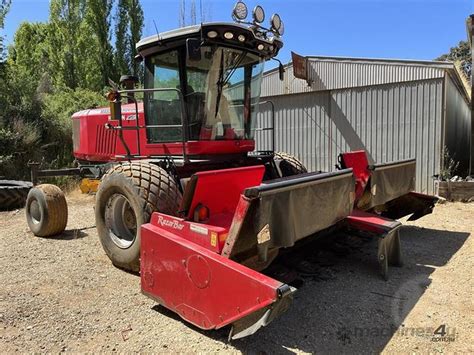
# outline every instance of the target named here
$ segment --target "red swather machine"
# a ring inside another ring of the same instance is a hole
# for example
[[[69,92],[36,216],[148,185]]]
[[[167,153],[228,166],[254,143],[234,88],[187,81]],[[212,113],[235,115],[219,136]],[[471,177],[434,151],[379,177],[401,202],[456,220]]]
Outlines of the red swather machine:
[[[74,153],[80,167],[60,172],[33,169],[34,177],[63,173],[102,178],[96,197],[95,213],[97,230],[104,249],[114,265],[124,269],[140,272],[142,292],[201,329],[213,329],[232,324],[231,337],[235,339],[252,334],[287,309],[295,289],[262,273],[283,249],[292,247],[303,238],[314,237],[331,228],[369,232],[379,240],[378,261],[386,278],[389,264],[400,264],[399,222],[393,220],[410,214],[412,220],[431,212],[437,198],[414,193],[415,160],[381,165],[369,165],[364,151],[341,153],[338,171],[309,173],[295,157],[271,151],[255,152],[254,133],[264,62],[275,57],[282,46],[283,23],[278,15],[272,15],[270,30],[262,26],[264,11],[259,5],[254,9],[252,23],[245,22],[247,7],[239,1],[233,11],[234,23],[206,23],[160,34],[141,40],[137,45],[138,57],[144,61],[144,89],[134,89],[135,77],[123,77],[124,90],[115,89],[109,95],[110,107],[81,111],[72,116]],[[55,185],[37,185],[29,194],[26,210],[28,224],[35,235],[46,236],[61,233],[67,224],[67,206],[62,192]],[[135,96],[140,93],[144,96],[140,102]]]

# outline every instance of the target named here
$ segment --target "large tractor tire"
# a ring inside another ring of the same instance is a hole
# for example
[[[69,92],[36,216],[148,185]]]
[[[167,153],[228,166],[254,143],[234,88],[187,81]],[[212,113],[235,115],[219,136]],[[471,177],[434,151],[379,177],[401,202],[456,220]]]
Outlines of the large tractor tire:
[[[95,214],[97,231],[102,245],[107,255],[115,266],[133,272],[138,272],[140,265],[139,261],[140,253],[140,225],[149,222],[152,213],[156,211],[172,215],[177,215],[182,200],[182,196],[175,181],[164,169],[152,164],[141,162],[133,162],[131,163],[123,163],[113,166],[103,177],[96,196]]]
[[[36,236],[43,237],[47,237],[57,235],[63,232],[66,228],[68,217],[68,211],[67,204],[64,193],[62,191],[58,186],[49,184],[44,184],[36,186],[29,191],[26,203],[26,217],[29,228]]]
[[[294,156],[287,153],[281,152],[276,152],[274,155],[274,160],[276,165],[280,171],[283,178],[284,177],[291,176],[300,174],[307,173],[306,167]]]
[[[33,186],[31,182],[22,181],[6,180],[0,180],[0,210],[2,211],[15,209],[24,207],[27,196],[29,191]]]

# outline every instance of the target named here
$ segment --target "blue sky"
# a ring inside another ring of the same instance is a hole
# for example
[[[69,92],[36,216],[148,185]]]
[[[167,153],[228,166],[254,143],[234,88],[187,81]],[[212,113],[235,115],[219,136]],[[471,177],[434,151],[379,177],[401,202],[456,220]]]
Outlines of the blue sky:
[[[266,11],[267,22],[273,12],[279,12],[285,24],[284,46],[279,58],[285,62],[289,60],[291,50],[304,55],[319,55],[388,58],[415,59],[431,60],[447,51],[461,40],[466,40],[465,20],[469,14],[474,13],[474,0],[282,0],[247,0],[247,5],[251,8],[260,3]],[[179,0],[142,0],[145,16],[145,24],[144,35],[151,35],[155,33],[154,19],[160,32],[176,28],[178,24]],[[48,17],[49,0],[12,0],[12,8],[6,19],[5,30],[8,44],[12,41],[15,30],[22,21],[46,21]],[[204,8],[209,10],[213,21],[231,21],[230,14],[235,1],[231,0],[201,0]],[[199,0],[196,0],[197,5],[199,13]]]

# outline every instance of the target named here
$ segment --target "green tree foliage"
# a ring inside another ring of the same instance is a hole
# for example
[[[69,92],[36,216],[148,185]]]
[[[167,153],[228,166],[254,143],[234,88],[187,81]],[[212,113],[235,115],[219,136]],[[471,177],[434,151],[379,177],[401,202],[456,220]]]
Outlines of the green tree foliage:
[[[33,23],[23,22],[17,30],[14,37],[14,44],[10,49],[10,54],[9,59],[10,69],[15,71],[15,76],[20,75],[24,77],[26,85],[39,82],[43,75],[48,72],[51,66],[49,58],[49,48],[48,37],[52,27],[46,23]]]
[[[49,36],[51,32],[51,23],[28,23],[24,22],[18,29],[14,38],[14,45],[10,48],[7,62],[6,87],[2,92],[5,97],[5,105],[0,111],[0,146],[4,147],[0,155],[0,175],[4,176],[24,178],[28,176],[27,160],[43,161],[47,167],[58,167],[70,164],[73,159],[71,146],[71,126],[70,117],[73,112],[106,103],[101,94],[90,90],[78,88],[74,90],[66,87],[64,81],[55,86],[51,78],[54,68],[49,58],[50,48]]]
[[[139,0],[51,0],[49,21],[45,23],[22,23],[15,34],[13,44],[9,47],[8,56],[3,64],[4,47],[0,47],[0,157],[0,176],[11,178],[27,178],[29,174],[27,165],[28,159],[43,162],[43,168],[68,166],[73,163],[71,116],[74,112],[94,107],[106,105],[103,93],[109,77],[118,82],[118,73],[139,73],[139,68],[132,59],[135,55],[135,42],[139,40],[143,25],[143,13]],[[0,0],[0,31],[3,25],[11,0]],[[112,30],[115,25],[115,50],[111,43]],[[117,8],[116,17],[112,16],[113,8]]]
[[[102,63],[108,59],[103,60],[100,52],[98,35],[100,26],[93,19],[87,7],[92,4],[85,0],[52,0],[50,4],[50,30],[48,38],[49,54],[51,65],[50,75],[55,86],[74,89],[79,88],[87,88],[98,91],[105,87]],[[90,25],[94,21],[94,26]],[[108,34],[104,35],[108,38]]]
[[[109,78],[114,78],[113,57],[113,50],[110,43],[111,33],[110,34],[111,18],[112,0],[87,0],[87,20],[93,33],[97,47],[95,53],[96,60],[100,68],[100,72],[102,77],[102,86],[107,86]]]
[[[72,122],[71,117],[73,113],[83,110],[107,105],[104,95],[87,89],[65,89],[53,94],[46,94],[42,100],[42,122],[45,129],[43,133],[43,139],[46,144],[42,147],[48,152],[48,156],[52,158],[50,162],[51,166],[59,167],[66,166],[73,161],[72,150]]]
[[[38,149],[41,138],[41,126],[38,120],[41,114],[41,104],[36,93],[37,87],[44,72],[43,66],[47,57],[43,46],[33,44],[42,42],[47,32],[46,25],[22,23],[16,33],[14,40],[17,45],[18,51],[13,46],[9,51],[9,56],[5,66],[0,86],[0,144],[2,148],[0,152],[0,176],[12,177],[27,176],[26,162],[30,159],[41,158]]]
[[[40,135],[37,125],[30,123],[26,123],[21,120],[16,120],[12,122],[10,127],[5,127],[0,124],[0,143],[2,147],[0,151],[0,176],[8,178],[26,178],[28,174],[27,162],[30,160],[41,159],[41,155],[38,149],[40,139]]]
[[[4,62],[5,56],[4,46],[3,41],[3,33],[4,21],[10,5],[10,0],[0,0],[0,123],[1,125],[2,116],[1,107],[5,107],[7,102],[6,91],[8,86],[5,79],[6,71],[6,66]]]
[[[48,54],[49,52],[49,47],[46,39],[50,31],[49,24],[39,23],[25,23],[21,24],[14,36],[14,45],[10,48],[7,63],[6,82],[9,84],[3,89],[6,96],[6,104],[4,108],[0,113],[4,127],[12,129],[15,122],[21,121],[27,124],[36,122],[41,115],[41,102],[40,97],[42,93],[52,92],[52,88],[50,84],[49,69],[51,65]]]
[[[79,85],[80,79],[85,76],[81,72],[81,58],[87,58],[83,55],[84,48],[80,40],[84,35],[84,30],[88,30],[83,25],[85,18],[85,0],[52,0],[50,3],[50,20],[51,30],[49,39],[50,41],[50,56],[55,69],[54,76],[54,81],[56,85],[64,85],[75,90]]]
[[[9,10],[10,4],[11,4],[11,0],[0,0],[0,30],[3,30],[4,26],[4,20]],[[3,32],[0,32],[0,63],[3,62],[4,56]]]
[[[73,161],[72,150],[72,125],[71,116],[74,112],[107,104],[102,94],[84,89],[66,90],[52,94],[45,94],[42,98],[40,105],[41,109],[40,118],[33,122],[29,122],[17,116],[8,126],[0,126],[0,143],[2,147],[0,154],[0,176],[19,178],[27,178],[29,173],[27,161],[41,161],[45,167],[52,167],[56,168],[70,165]]]
[[[139,0],[119,0],[117,6],[116,15],[115,19],[116,23],[115,33],[116,37],[116,48],[115,63],[119,74],[131,74],[139,76],[142,74],[140,65],[134,59],[137,54],[135,44],[141,39],[144,20],[144,14]]]
[[[132,74],[141,76],[141,72],[139,70],[140,66],[134,59],[137,53],[135,45],[140,39],[142,35],[142,31],[144,20],[144,16],[142,8],[139,0],[129,0],[129,7],[130,29],[130,44],[131,51],[130,55]]]
[[[9,10],[11,4],[11,0],[0,0],[0,29],[3,29],[4,25],[4,20]]]
[[[472,59],[472,54],[470,44],[466,41],[460,41],[457,46],[450,48],[449,53],[443,54],[435,60],[446,61],[460,61],[463,68],[469,79],[471,77]]]
[[[10,48],[8,60],[5,64],[0,85],[0,144],[2,148],[0,152],[0,176],[13,177],[26,176],[28,172],[26,162],[30,159],[41,158],[38,149],[41,138],[41,126],[38,120],[41,114],[41,105],[37,93],[37,86],[45,72],[43,66],[47,57],[44,47],[39,44],[35,46],[36,42],[41,43],[46,35],[47,31],[47,25],[23,23],[19,28],[15,35],[18,51],[14,47]]]
[[[130,64],[131,66],[130,56],[131,58],[131,50],[129,47],[130,40],[129,27],[129,17],[128,15],[129,11],[128,0],[118,0],[115,18],[116,23],[115,34],[115,50],[116,48],[115,57],[115,61],[114,59],[116,69],[119,74],[125,74],[130,73],[131,69]]]

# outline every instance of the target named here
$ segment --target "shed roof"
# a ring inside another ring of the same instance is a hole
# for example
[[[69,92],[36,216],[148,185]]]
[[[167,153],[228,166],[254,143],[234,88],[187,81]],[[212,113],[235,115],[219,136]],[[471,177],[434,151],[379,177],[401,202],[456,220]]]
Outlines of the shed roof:
[[[264,75],[262,86],[262,96],[271,96],[329,90],[333,90],[387,84],[392,83],[444,78],[447,72],[453,79],[468,101],[468,94],[461,81],[453,63],[449,62],[416,60],[388,59],[321,56],[307,56],[309,81],[307,81],[293,77],[292,61],[286,65],[285,81],[279,81],[278,68],[267,71]]]

